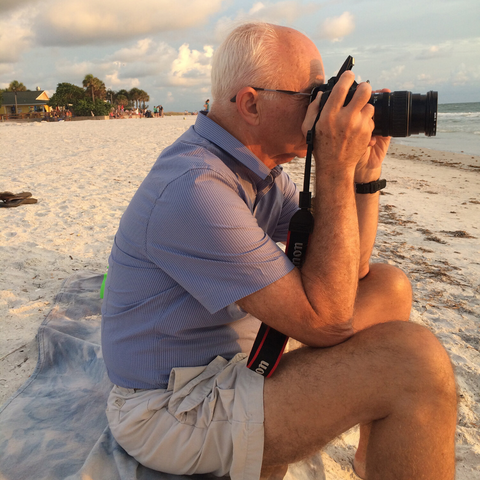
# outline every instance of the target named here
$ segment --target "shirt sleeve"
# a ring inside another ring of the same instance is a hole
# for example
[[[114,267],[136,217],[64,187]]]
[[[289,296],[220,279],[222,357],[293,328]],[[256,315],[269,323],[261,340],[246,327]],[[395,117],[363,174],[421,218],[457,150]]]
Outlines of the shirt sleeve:
[[[276,228],[272,238],[275,242],[286,242],[288,233],[290,220],[293,215],[299,208],[299,193],[296,185],[284,171],[280,177],[281,183],[281,187],[283,194],[283,201],[281,214]]]
[[[148,223],[145,249],[149,259],[169,275],[207,309],[212,314],[244,297],[261,289],[286,275],[295,267],[271,238],[260,227],[246,204],[237,191],[234,183],[214,170],[201,168],[190,170],[165,188],[155,204]]]

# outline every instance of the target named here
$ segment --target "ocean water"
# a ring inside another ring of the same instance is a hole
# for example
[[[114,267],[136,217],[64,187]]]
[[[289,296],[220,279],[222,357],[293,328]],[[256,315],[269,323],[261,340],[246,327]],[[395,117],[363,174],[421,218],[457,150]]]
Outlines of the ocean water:
[[[436,136],[428,137],[422,134],[403,138],[396,138],[395,142],[401,144],[440,150],[476,155],[480,155],[480,102],[474,102],[470,103],[438,104],[437,132]]]

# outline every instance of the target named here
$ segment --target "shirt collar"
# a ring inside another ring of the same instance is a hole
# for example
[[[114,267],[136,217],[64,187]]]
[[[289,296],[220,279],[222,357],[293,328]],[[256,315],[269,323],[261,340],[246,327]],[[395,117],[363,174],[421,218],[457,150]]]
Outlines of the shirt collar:
[[[239,161],[262,179],[264,179],[272,172],[277,170],[281,171],[281,167],[278,166],[271,170],[242,143],[203,113],[199,113],[195,123],[194,129],[196,133],[213,143],[225,151]]]

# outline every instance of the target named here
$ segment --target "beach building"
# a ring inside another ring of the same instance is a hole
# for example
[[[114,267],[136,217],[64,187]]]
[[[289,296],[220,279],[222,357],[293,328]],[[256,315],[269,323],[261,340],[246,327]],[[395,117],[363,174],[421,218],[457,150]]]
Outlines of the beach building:
[[[0,108],[0,115],[15,115],[28,116],[36,113],[40,114],[51,111],[51,109],[47,104],[49,100],[47,93],[39,87],[34,91],[8,92],[2,92],[2,104]]]

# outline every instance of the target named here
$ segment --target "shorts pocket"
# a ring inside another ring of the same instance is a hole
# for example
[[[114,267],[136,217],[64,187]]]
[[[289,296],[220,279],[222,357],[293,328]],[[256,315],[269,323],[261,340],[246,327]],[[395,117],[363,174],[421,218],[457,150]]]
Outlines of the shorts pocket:
[[[223,370],[228,363],[228,361],[221,357],[217,357],[199,374],[187,382],[186,377],[189,369],[173,369],[170,383],[173,388],[173,392],[168,405],[168,411],[181,423],[199,427],[204,426],[208,426],[214,417],[218,398],[218,389],[216,377]],[[224,395],[233,398],[233,391],[229,394]],[[192,369],[192,373],[199,371],[195,369]]]

